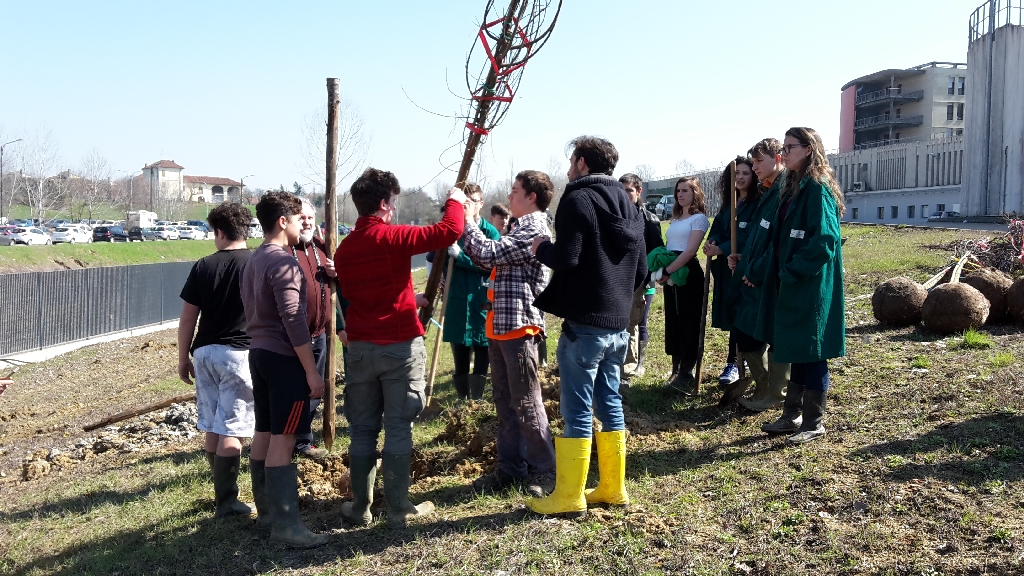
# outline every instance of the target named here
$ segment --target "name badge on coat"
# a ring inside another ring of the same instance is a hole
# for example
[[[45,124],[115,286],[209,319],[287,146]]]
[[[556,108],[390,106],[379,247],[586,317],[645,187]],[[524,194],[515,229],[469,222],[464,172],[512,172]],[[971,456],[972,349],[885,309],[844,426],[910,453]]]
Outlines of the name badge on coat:
[[[792,231],[791,229],[790,237],[793,238],[803,239],[805,236],[805,231],[801,230],[793,229]]]
[[[762,219],[760,223],[761,228],[769,229],[770,225],[770,222],[764,219]]]
[[[742,229],[747,227],[748,222],[744,221],[742,222],[738,222],[738,227]]]

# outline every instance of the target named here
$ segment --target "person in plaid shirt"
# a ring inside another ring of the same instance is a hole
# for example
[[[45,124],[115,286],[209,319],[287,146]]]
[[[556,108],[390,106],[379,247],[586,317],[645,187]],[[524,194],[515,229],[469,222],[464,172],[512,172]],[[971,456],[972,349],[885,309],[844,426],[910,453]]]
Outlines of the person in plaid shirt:
[[[554,488],[555,456],[553,441],[542,397],[538,372],[538,343],[545,337],[543,313],[532,304],[548,283],[548,272],[530,251],[535,237],[551,235],[544,211],[553,198],[553,184],[543,172],[528,170],[517,174],[509,198],[509,207],[518,224],[498,240],[487,239],[468,210],[463,235],[465,253],[480,267],[493,269],[488,296],[491,304],[486,323],[493,395],[498,417],[497,452],[499,467],[491,474],[483,476],[472,482],[476,492],[495,491],[525,481],[527,491],[534,497],[546,496]]]

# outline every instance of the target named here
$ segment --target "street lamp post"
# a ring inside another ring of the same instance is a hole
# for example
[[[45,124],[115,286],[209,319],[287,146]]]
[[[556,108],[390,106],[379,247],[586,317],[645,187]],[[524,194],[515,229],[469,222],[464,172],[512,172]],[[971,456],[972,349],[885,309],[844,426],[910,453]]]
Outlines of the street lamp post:
[[[241,184],[239,192],[239,202],[241,205],[242,201],[242,195],[244,191],[244,182],[245,178],[251,177],[255,176],[250,174],[242,177],[240,183],[241,181]]]
[[[10,144],[22,141],[20,138],[0,145],[0,222],[4,222],[3,211],[3,152],[5,147]]]

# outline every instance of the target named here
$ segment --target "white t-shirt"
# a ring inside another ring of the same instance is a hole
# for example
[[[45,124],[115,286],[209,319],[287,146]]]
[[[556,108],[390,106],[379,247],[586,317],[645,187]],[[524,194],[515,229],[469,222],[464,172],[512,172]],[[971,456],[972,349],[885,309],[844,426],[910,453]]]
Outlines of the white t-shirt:
[[[683,252],[687,250],[691,232],[697,230],[705,232],[709,229],[709,221],[705,214],[698,213],[682,219],[673,219],[670,224],[666,232],[666,248],[671,251],[678,252]]]

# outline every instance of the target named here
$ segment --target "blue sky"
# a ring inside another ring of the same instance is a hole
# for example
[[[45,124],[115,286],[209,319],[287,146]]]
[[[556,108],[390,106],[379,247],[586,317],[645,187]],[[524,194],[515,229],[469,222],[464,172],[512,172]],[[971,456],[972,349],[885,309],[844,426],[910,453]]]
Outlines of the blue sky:
[[[421,106],[443,113],[457,113],[464,88],[463,64],[482,16],[484,0],[449,0],[445,2],[229,2],[25,1],[0,0],[0,135],[13,139],[50,129],[66,167],[74,168],[93,147],[106,157],[113,169],[134,170],[159,159],[174,159],[190,174],[238,178],[251,173],[247,186],[269,187],[303,180],[300,169],[303,119],[326,105],[326,77],[340,77],[343,95],[358,108],[371,141],[370,164],[394,171],[404,186],[428,185],[441,168],[437,157],[462,138],[454,121],[424,113],[407,99],[402,89]],[[480,155],[493,181],[523,169],[565,165],[564,146],[572,137],[586,133],[607,136],[620,149],[619,173],[647,163],[666,176],[682,158],[699,167],[720,165],[764,136],[780,137],[793,124],[817,128],[830,148],[838,146],[840,87],[851,79],[879,70],[937,61],[966,61],[968,16],[982,0],[905,0],[728,2],[567,0],[551,40],[528,66],[510,113],[489,139]],[[462,156],[449,151],[449,162]]]

